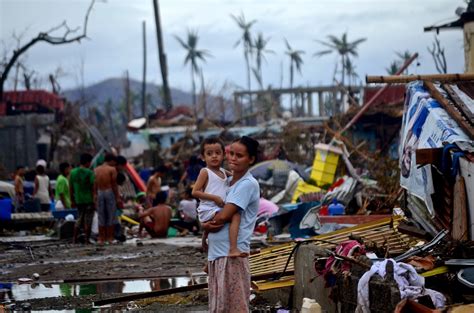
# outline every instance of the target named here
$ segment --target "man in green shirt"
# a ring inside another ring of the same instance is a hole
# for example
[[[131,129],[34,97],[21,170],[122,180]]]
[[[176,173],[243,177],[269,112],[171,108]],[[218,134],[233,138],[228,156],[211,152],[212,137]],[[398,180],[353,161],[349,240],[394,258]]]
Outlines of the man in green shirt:
[[[77,207],[78,212],[78,216],[74,230],[73,243],[76,243],[78,233],[81,227],[83,227],[85,235],[85,240],[86,244],[89,243],[92,222],[95,210],[94,201],[94,184],[95,176],[93,171],[89,168],[93,158],[90,154],[85,153],[80,156],[80,166],[75,168],[71,171],[69,180],[70,184],[71,204],[73,207]]]
[[[59,167],[61,174],[57,177],[55,191],[55,197],[56,201],[60,201],[64,209],[71,209],[71,204],[70,193],[69,182],[67,178],[70,172],[71,168],[70,164],[66,162],[62,162]],[[58,205],[55,206],[58,207]]]

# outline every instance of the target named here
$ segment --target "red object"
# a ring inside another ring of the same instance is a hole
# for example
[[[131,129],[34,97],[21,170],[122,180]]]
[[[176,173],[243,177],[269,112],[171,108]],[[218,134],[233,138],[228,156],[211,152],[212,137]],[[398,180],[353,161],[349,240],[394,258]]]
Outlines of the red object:
[[[319,211],[318,214],[321,216],[327,216],[328,214],[328,207],[327,205],[323,205]]]
[[[141,179],[139,175],[133,167],[128,163],[127,163],[125,167],[125,168],[127,172],[130,176],[134,183],[137,187],[140,190],[138,191],[146,192],[146,186],[142,179]]]
[[[372,106],[376,106],[380,105],[398,103],[404,101],[405,91],[405,85],[391,85],[393,86],[388,86],[384,93],[374,100]],[[364,94],[363,103],[369,102],[382,87],[364,87]]]
[[[64,99],[55,94],[42,90],[29,90],[25,91],[20,91],[4,92],[3,96],[3,100],[0,104],[0,115],[7,115],[8,109],[14,107],[14,111],[19,112],[36,112],[41,110],[58,111],[64,111],[65,103]]]

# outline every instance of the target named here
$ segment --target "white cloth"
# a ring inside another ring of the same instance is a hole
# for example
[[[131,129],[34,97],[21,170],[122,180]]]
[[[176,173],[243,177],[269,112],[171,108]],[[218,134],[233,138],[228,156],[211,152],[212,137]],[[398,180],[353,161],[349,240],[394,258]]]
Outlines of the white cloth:
[[[401,299],[409,298],[410,299],[415,299],[426,294],[430,296],[436,308],[444,307],[446,299],[441,293],[433,290],[424,288],[424,277],[418,275],[415,269],[411,265],[404,263],[397,263],[392,259],[388,259],[383,261],[374,263],[369,271],[366,272],[360,279],[358,285],[358,303],[355,313],[370,313],[369,290],[369,283],[372,276],[376,274],[384,278],[386,274],[386,268],[387,262],[392,262],[394,270],[394,278],[398,285],[400,293]]]
[[[49,177],[46,175],[36,175],[36,178],[38,182],[38,189],[36,195],[35,193],[35,198],[39,199],[41,204],[49,204],[51,200],[50,201],[49,190]]]
[[[223,168],[218,169],[223,173],[224,177],[223,179],[211,170],[206,167],[205,169],[208,174],[208,178],[206,186],[204,190],[205,193],[214,195],[218,196],[223,200],[225,200],[228,188],[227,176]],[[200,223],[201,222],[205,222],[211,220],[213,217],[220,209],[214,201],[206,200],[201,200],[201,201],[197,210]]]

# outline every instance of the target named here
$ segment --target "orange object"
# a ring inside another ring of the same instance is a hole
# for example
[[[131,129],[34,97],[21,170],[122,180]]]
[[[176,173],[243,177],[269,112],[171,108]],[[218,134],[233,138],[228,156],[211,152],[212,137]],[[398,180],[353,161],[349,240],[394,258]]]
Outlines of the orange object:
[[[138,189],[140,191],[146,192],[146,186],[145,184],[139,175],[136,171],[130,164],[131,163],[127,163],[125,167],[125,168],[127,172],[130,176],[135,185]]]

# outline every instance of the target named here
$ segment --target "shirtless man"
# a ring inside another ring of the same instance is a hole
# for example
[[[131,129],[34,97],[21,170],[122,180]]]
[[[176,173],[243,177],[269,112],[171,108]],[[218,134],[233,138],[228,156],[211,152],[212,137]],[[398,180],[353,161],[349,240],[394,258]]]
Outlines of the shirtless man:
[[[161,179],[164,175],[166,173],[167,169],[164,165],[162,165],[155,169],[153,173],[148,180],[147,185],[147,189],[146,191],[149,204],[151,206],[155,198],[157,193],[161,191],[161,183],[162,183]]]
[[[153,207],[147,210],[139,215],[141,223],[143,223],[144,228],[147,230],[151,237],[156,238],[166,238],[171,219],[172,213],[171,207],[165,204],[167,196],[165,192],[159,191],[156,196],[153,203]],[[151,222],[145,222],[144,219],[149,216],[152,220]]]
[[[106,154],[104,163],[95,169],[95,178],[94,187],[96,198],[99,229],[99,234],[98,243],[102,244],[105,242],[112,243],[114,236],[114,226],[116,218],[115,213],[117,206],[121,207],[122,203],[118,191],[117,180],[116,159],[114,155],[110,154]]]
[[[25,168],[22,166],[18,166],[15,173],[14,182],[15,192],[16,198],[15,209],[17,213],[21,211],[19,210],[23,207],[25,199],[24,194],[24,186],[23,188],[24,182],[23,184],[25,173]]]

